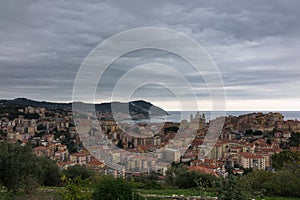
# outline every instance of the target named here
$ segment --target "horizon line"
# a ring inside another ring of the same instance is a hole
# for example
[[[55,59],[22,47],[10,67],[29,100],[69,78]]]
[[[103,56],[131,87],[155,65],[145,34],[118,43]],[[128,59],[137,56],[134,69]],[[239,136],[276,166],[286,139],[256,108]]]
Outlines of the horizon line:
[[[99,104],[116,102],[123,103],[127,103],[131,101],[143,101],[148,102],[155,106],[159,107],[164,110],[168,112],[198,112],[196,111],[203,112],[285,112],[283,111],[290,112],[300,112],[300,109],[280,109],[276,108],[272,109],[268,108],[264,109],[251,109],[247,108],[243,109],[234,109],[216,110],[208,109],[190,110],[170,109],[166,109],[162,107],[165,107],[158,104],[152,102],[154,101],[151,101],[143,99],[136,99],[128,101],[117,100],[113,101],[104,101],[92,102],[81,100],[83,101],[67,101],[39,100],[34,99],[25,97],[18,97],[16,98],[4,99],[0,99],[1,100],[8,100],[25,99],[39,102],[58,103],[65,103],[67,104],[72,103],[76,103],[95,104]]]

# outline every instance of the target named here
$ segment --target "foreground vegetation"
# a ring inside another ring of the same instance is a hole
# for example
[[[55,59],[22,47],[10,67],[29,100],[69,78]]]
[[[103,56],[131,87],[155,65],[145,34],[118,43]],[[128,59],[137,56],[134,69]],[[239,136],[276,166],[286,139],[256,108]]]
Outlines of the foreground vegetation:
[[[299,200],[300,198],[294,197],[265,197],[266,200]]]
[[[63,198],[61,195],[61,188],[44,187],[38,189],[34,192],[32,194],[18,193],[13,196],[8,196],[3,193],[3,192],[4,191],[0,192],[0,199],[3,200],[15,200],[13,199],[22,200],[29,200],[27,199],[34,200],[63,200]],[[158,190],[144,189],[135,189],[135,192],[139,193],[141,195],[148,195],[152,194],[161,195],[165,195],[167,196],[175,194],[176,195],[193,196],[197,194],[196,190],[192,189],[162,189]],[[263,198],[266,200],[299,200],[300,198],[294,197],[271,197],[267,196]],[[212,195],[208,195],[206,196],[210,196]]]
[[[182,189],[175,188],[171,188],[153,189],[144,189],[136,188],[134,191],[142,195],[154,194],[157,195],[167,195],[165,196],[172,195],[176,195],[193,196],[204,196],[198,189],[194,188]],[[215,196],[215,194],[213,193],[206,193],[206,196]]]
[[[0,146],[0,200],[27,199],[80,200],[90,200],[94,199],[101,200],[113,200],[117,199],[134,200],[145,199],[144,196],[148,194],[165,195],[206,196],[216,196],[222,200],[241,200],[253,198],[257,199],[292,200],[300,197],[300,169],[299,164],[300,158],[300,154],[286,151],[273,156],[274,166],[277,170],[276,172],[262,171],[255,171],[247,170],[248,174],[242,176],[232,175],[226,178],[218,178],[212,175],[204,174],[194,171],[189,171],[185,165],[180,165],[174,166],[167,172],[167,176],[163,179],[154,174],[124,179],[117,179],[106,176],[100,176],[82,166],[74,166],[62,171],[49,159],[37,157],[31,153],[32,151],[30,147],[24,147],[18,144],[1,143]],[[285,196],[283,197],[271,197],[273,196]]]

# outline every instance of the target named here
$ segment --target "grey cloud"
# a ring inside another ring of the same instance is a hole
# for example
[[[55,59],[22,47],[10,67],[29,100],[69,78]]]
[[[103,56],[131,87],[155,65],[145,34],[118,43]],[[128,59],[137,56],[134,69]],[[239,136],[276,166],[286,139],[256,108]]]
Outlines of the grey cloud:
[[[220,70],[228,97],[232,99],[261,99],[289,97],[300,98],[299,94],[294,92],[300,89],[299,79],[300,21],[299,1],[249,1],[229,0],[220,2],[216,0],[192,1],[187,2],[177,1],[113,1],[43,1],[25,0],[23,1],[1,1],[0,6],[0,91],[1,98],[14,98],[22,96],[30,98],[46,100],[71,100],[73,83],[81,62],[96,45],[113,34],[132,28],[148,26],[154,26],[171,28],[182,32],[193,38],[205,47],[216,63]],[[173,55],[155,51],[150,52],[142,51],[125,55],[113,64],[100,83],[105,88],[101,94],[108,95],[115,83],[126,71],[139,64],[154,62],[170,65],[186,76],[200,96],[208,95],[203,78],[197,75],[188,64]],[[168,98],[169,94],[161,92],[162,88],[153,85],[143,90],[145,96],[157,93],[157,98]],[[162,78],[171,75],[157,72]],[[139,78],[143,78],[148,73],[143,73]],[[180,89],[180,83],[173,82]]]

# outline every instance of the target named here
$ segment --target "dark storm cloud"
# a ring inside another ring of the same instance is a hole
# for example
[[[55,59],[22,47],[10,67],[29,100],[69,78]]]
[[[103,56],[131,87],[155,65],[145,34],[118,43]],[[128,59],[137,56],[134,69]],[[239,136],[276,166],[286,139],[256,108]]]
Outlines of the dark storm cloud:
[[[193,38],[205,47],[218,66],[224,81],[226,92],[229,99],[262,99],[290,97],[299,98],[299,94],[294,92],[300,89],[299,82],[300,22],[299,1],[241,1],[237,0],[215,1],[115,1],[46,1],[26,0],[22,1],[0,1],[0,8],[0,92],[1,98],[12,98],[24,96],[33,99],[71,101],[73,83],[80,64],[92,49],[103,40],[118,32],[138,27],[153,26],[171,28],[182,32]],[[124,56],[117,61],[106,74],[103,81],[104,90],[100,94],[106,94],[114,85],[118,78],[133,66],[151,61],[170,65],[182,72],[195,87],[197,91],[207,90],[201,77],[196,77],[188,65],[172,55],[152,52],[153,53],[135,53]],[[163,98],[164,92],[159,93],[160,87],[152,86],[153,90]],[[171,79],[173,75],[153,72],[153,74],[164,76]],[[145,73],[136,78],[142,79],[150,74]],[[174,83],[181,87],[180,83]],[[199,92],[200,97],[204,93]]]

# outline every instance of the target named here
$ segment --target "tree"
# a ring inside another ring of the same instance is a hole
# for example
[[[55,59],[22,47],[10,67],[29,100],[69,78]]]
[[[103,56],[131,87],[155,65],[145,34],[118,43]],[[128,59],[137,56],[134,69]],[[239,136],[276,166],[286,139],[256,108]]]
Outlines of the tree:
[[[176,186],[180,188],[194,188],[199,187],[212,188],[213,182],[217,179],[215,176],[208,174],[204,174],[197,171],[190,171],[188,170],[186,165],[182,165],[172,167],[171,169],[167,171],[167,178],[166,180],[168,184]]]
[[[295,166],[281,170],[273,172],[263,171],[254,171],[240,178],[238,181],[239,186],[245,191],[249,193],[252,198],[260,198],[264,195],[274,196],[281,196],[300,197],[300,184],[299,186],[300,178],[300,170],[299,166],[295,165]]]
[[[252,172],[253,172],[253,168],[244,168],[243,171],[244,169],[243,175],[246,175]]]
[[[295,147],[299,146],[300,140],[300,133],[292,133],[290,138],[289,141],[290,146]]]
[[[223,200],[243,200],[248,199],[252,197],[251,192],[249,192],[249,189],[251,188],[243,188],[239,183],[239,177],[235,176],[229,176],[228,178],[224,178],[218,179],[220,180],[215,183],[215,188],[217,193],[218,199]]]
[[[20,145],[14,144],[10,144],[5,142],[0,144],[0,181],[9,191],[14,190],[22,189],[27,190],[28,184],[37,185],[41,183],[43,175],[42,168],[39,163],[39,158],[32,154],[32,149],[28,147],[24,147]],[[29,190],[25,192],[30,192]]]
[[[27,193],[31,193],[38,186],[42,184],[49,186],[59,185],[61,172],[54,162],[46,158],[38,157],[32,153],[32,149],[29,145],[24,147],[18,144],[11,144],[5,142],[0,144],[0,182],[9,191],[16,191],[20,189],[24,190]]]
[[[23,114],[25,119],[39,119],[40,115],[37,113],[25,113],[27,114]]]
[[[297,165],[299,166],[300,164],[300,152],[283,151],[283,152],[278,153],[271,156],[272,164],[272,165],[276,170],[280,170],[286,168],[290,168]]]
[[[83,180],[90,178],[94,175],[93,171],[92,171],[86,167],[85,166],[75,165],[76,166],[71,166],[63,172],[66,176],[68,178],[75,179],[75,178],[80,176]]]
[[[242,177],[241,177],[239,181],[242,188],[244,188],[250,192],[253,196],[254,197],[262,197],[266,191],[266,185],[268,181],[269,181],[272,174],[271,172],[267,171],[262,171],[256,170],[252,172],[250,172],[246,175]]]
[[[194,188],[198,186],[197,182],[196,182],[200,177],[200,173],[196,171],[185,171],[185,172],[177,174],[175,178],[174,185],[180,188]]]
[[[122,150],[123,148],[123,143],[121,139],[120,139],[117,144],[117,147],[121,148]]]
[[[272,173],[271,175],[268,179],[264,184],[264,189],[268,192],[265,192],[269,195],[283,196],[296,197],[300,197],[300,183],[299,185],[300,179],[300,170],[299,165],[298,167],[294,167],[290,169],[285,169]]]
[[[59,186],[61,182],[62,171],[61,171],[55,163],[47,158],[43,157],[39,157],[39,162],[43,169],[42,180],[42,185],[49,186]]]
[[[173,163],[171,168],[167,170],[166,175],[167,175],[166,178],[166,183],[170,185],[175,186],[175,181],[176,175],[183,173],[185,173],[187,170],[187,166],[183,164],[179,164],[179,165],[174,164],[173,166]]]
[[[249,129],[245,131],[245,135],[253,135],[253,130],[251,129]]]
[[[77,148],[76,144],[72,141],[70,141],[66,143],[67,145],[68,151],[71,153],[76,153],[78,149]],[[67,139],[66,139],[67,141],[69,140]]]
[[[255,131],[254,130],[253,135],[263,135],[263,132],[259,130]]]
[[[158,182],[159,178],[159,175],[154,173],[152,173],[148,175],[143,175],[134,177],[133,180],[137,183],[138,183],[137,187],[147,189],[161,189],[162,187],[162,185]]]
[[[63,175],[62,180],[65,185],[61,191],[60,193],[61,193],[62,200],[92,200],[92,194],[89,187],[90,183],[88,179],[82,180],[81,177],[77,177],[73,179],[67,178],[65,175],[64,177]]]
[[[175,126],[173,127],[168,127],[164,129],[164,131],[166,134],[170,132],[177,132],[179,128]]]
[[[93,194],[93,198],[99,200],[137,200],[142,199],[141,197],[133,192],[133,187],[130,183],[123,179],[119,178],[115,178],[107,176],[103,176],[105,177],[101,177],[101,178],[97,185]]]

